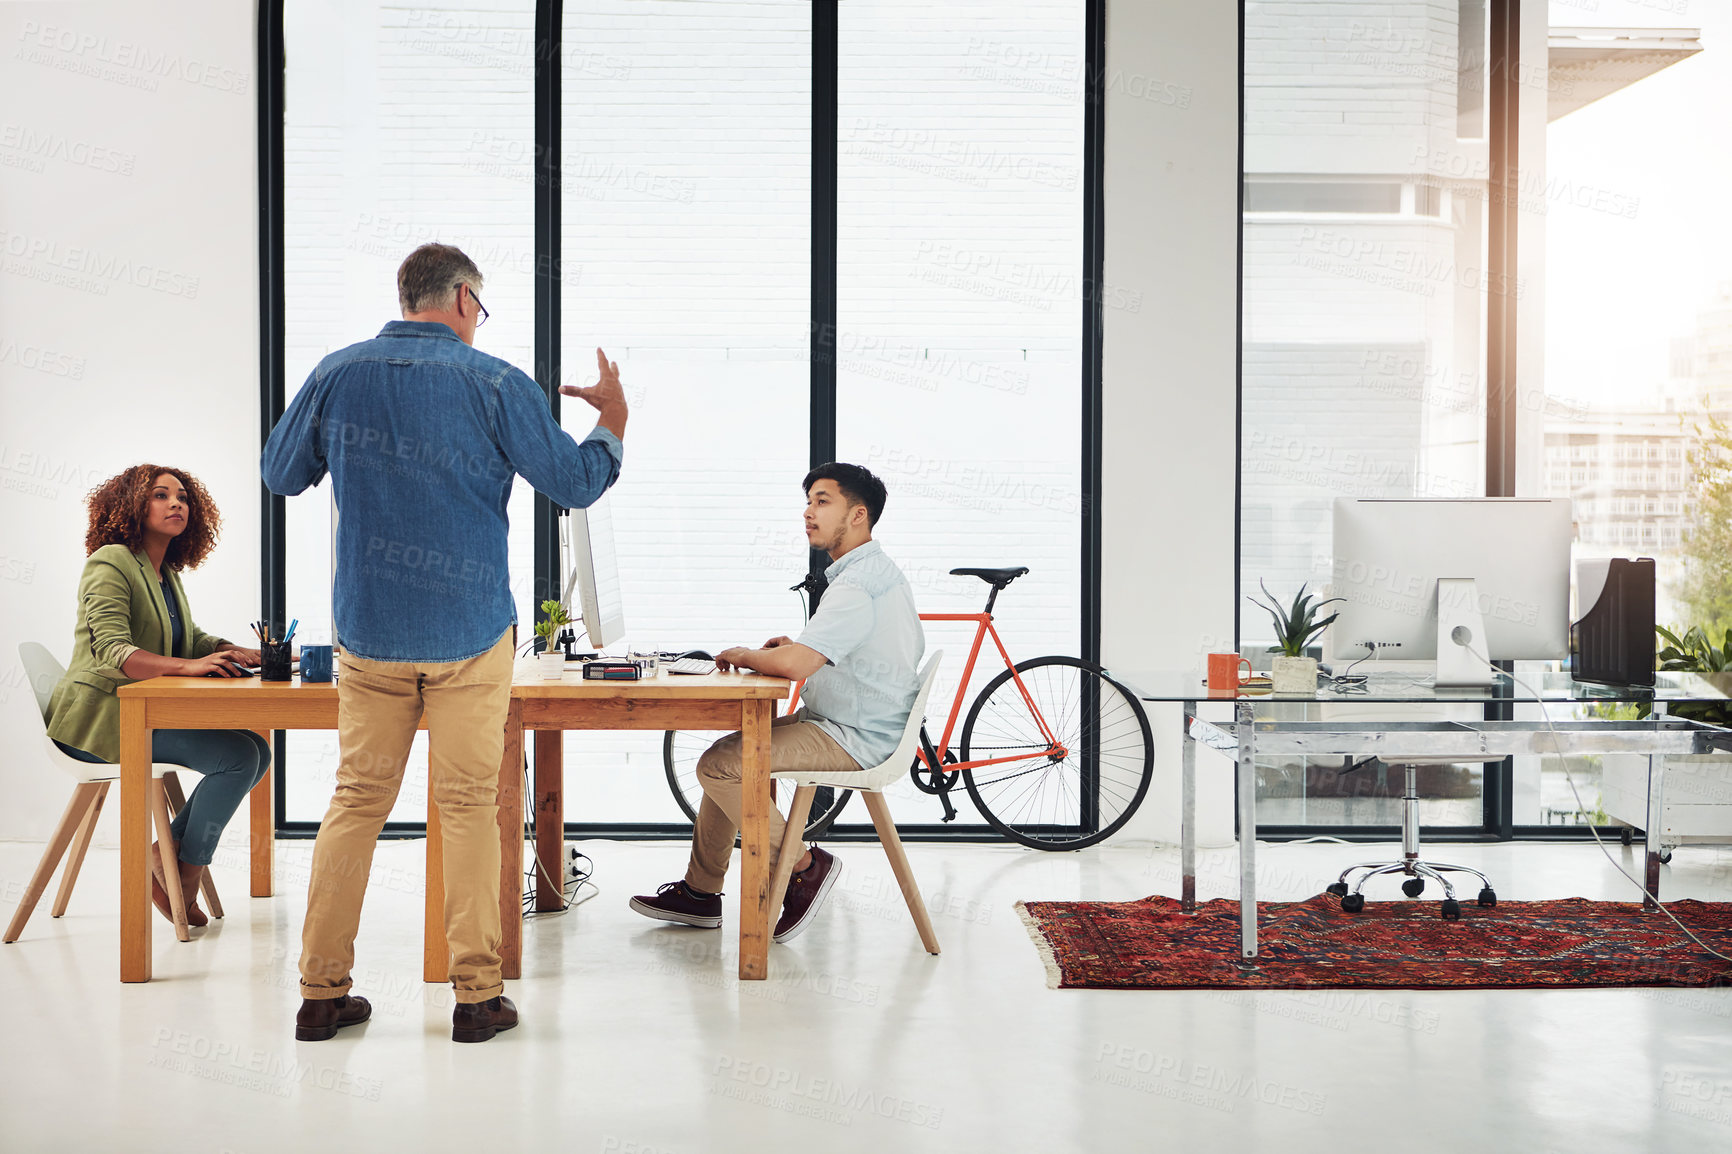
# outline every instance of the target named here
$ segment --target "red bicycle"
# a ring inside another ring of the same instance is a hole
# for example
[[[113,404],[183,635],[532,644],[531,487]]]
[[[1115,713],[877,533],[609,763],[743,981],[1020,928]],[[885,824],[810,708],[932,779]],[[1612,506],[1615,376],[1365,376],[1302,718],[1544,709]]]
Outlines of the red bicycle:
[[[947,823],[958,815],[949,795],[959,781],[986,822],[1005,837],[1040,850],[1071,850],[1094,845],[1121,829],[1141,804],[1152,778],[1152,730],[1139,698],[1096,664],[1059,654],[1014,662],[994,626],[993,609],[998,595],[1028,568],[953,568],[951,575],[978,577],[992,588],[980,613],[921,613],[922,622],[974,623],[973,641],[941,737],[934,743],[923,723],[920,749],[909,772],[916,789],[939,797]],[[696,760],[721,733],[670,731],[664,737],[664,769],[676,801],[688,818],[694,818],[702,793],[696,777]],[[989,636],[1004,668],[988,681],[970,706],[954,751],[950,746],[984,643]],[[815,798],[805,837],[815,838],[831,827],[853,791],[821,789]],[[810,576],[794,590],[818,591]],[[797,707],[798,687],[789,709]]]

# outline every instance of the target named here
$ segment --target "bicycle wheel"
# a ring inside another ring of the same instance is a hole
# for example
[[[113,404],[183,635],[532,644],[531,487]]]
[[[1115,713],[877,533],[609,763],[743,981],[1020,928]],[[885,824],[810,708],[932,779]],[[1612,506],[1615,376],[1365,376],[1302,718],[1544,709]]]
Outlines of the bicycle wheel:
[[[728,735],[728,731],[666,731],[664,735],[664,772],[675,801],[688,820],[695,820],[702,793],[696,770],[698,758],[717,740]],[[817,790],[803,838],[813,841],[828,830],[853,794],[852,790],[838,790],[825,786]],[[779,790],[784,803],[793,795],[790,788]]]
[[[1139,807],[1152,779],[1152,730],[1137,697],[1104,674],[1098,667],[1068,656],[1034,658],[1016,665],[1015,671],[1064,754],[1046,754],[1049,745],[1009,669],[990,681],[972,704],[960,738],[961,761],[1028,755],[1017,760],[963,771],[963,781],[972,800],[988,823],[1005,836],[1024,845],[1043,850],[1070,850],[1095,845],[1119,830]]]

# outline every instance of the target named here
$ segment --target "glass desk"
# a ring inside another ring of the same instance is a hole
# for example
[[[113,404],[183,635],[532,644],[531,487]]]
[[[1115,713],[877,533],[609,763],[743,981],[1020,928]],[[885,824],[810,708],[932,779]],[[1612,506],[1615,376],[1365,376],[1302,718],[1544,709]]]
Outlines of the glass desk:
[[[1516,674],[1523,684],[1478,688],[1437,688],[1415,673],[1375,671],[1359,686],[1324,686],[1311,695],[1209,690],[1194,671],[1126,670],[1112,675],[1147,701],[1180,703],[1183,711],[1181,827],[1181,901],[1184,912],[1195,910],[1195,760],[1199,742],[1234,759],[1236,766],[1242,956],[1248,966],[1258,953],[1255,883],[1255,758],[1258,753],[1297,756],[1375,758],[1393,765],[1415,760],[1494,761],[1507,756],[1635,753],[1649,758],[1645,837],[1645,907],[1657,906],[1660,862],[1659,831],[1666,756],[1732,750],[1732,730],[1667,715],[1674,704],[1722,701],[1732,698],[1732,676],[1659,672],[1654,688],[1615,687],[1575,681],[1556,669]],[[1546,721],[1306,721],[1256,715],[1263,702],[1405,704],[1527,704],[1642,703],[1651,714],[1643,720],[1577,719]],[[1199,717],[1199,704],[1231,703],[1232,721]]]

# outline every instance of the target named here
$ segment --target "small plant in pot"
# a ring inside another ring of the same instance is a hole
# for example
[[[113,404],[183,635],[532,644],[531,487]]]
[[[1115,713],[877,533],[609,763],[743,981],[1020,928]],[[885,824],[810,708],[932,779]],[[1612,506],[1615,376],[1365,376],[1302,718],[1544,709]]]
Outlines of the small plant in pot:
[[[1317,686],[1318,661],[1305,653],[1308,646],[1339,616],[1337,612],[1319,620],[1320,611],[1329,604],[1345,600],[1337,597],[1317,601],[1304,583],[1289,607],[1284,608],[1260,580],[1263,600],[1253,596],[1247,598],[1269,613],[1275,629],[1277,655],[1271,661],[1271,689],[1276,694],[1313,694]]]
[[[1657,654],[1657,668],[1664,671],[1690,672],[1698,674],[1723,692],[1732,692],[1732,629],[1727,629],[1723,645],[1715,645],[1706,629],[1699,625],[1686,630],[1657,627],[1655,632],[1666,643]],[[1732,725],[1732,705],[1722,702],[1678,703],[1668,711],[1676,716],[1722,726]],[[1645,709],[1641,716],[1648,716]]]
[[[572,623],[560,602],[549,598],[540,605],[544,620],[536,624],[534,632],[541,641],[542,649],[537,658],[542,678],[557,678],[563,676],[565,655],[557,640],[562,630]]]

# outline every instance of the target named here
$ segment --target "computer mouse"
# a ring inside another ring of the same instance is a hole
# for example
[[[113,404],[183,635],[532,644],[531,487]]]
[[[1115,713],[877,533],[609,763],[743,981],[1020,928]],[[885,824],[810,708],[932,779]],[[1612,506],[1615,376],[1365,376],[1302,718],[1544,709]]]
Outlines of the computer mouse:
[[[708,652],[701,650],[691,650],[679,654],[677,659],[681,660],[690,659],[705,661],[713,661],[714,657]]]

